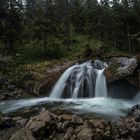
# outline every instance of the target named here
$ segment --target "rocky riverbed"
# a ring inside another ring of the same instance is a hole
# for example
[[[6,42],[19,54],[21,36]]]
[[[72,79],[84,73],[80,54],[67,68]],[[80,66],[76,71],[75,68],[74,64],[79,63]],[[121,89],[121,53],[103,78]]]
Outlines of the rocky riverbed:
[[[17,115],[16,117],[14,116],[10,117],[6,116],[1,113],[0,116],[0,139],[3,140],[55,140],[59,139],[60,140],[100,140],[104,139],[109,140],[121,140],[119,139],[124,140],[124,139],[129,140],[139,140],[140,138],[140,105],[135,105],[128,114],[127,117],[121,118],[119,120],[111,122],[111,121],[104,120],[99,118],[83,118],[79,116],[75,115],[71,115],[63,112],[59,113],[57,111],[53,113],[44,109],[43,109],[35,115],[34,115],[30,117]]]

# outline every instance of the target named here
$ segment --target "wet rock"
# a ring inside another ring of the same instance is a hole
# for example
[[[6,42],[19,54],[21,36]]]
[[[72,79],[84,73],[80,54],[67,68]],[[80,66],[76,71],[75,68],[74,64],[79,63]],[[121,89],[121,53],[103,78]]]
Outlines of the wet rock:
[[[3,116],[3,113],[0,118],[2,119],[0,122],[10,120],[16,122],[14,126],[13,127],[9,126],[6,128],[0,129],[0,139],[5,133],[8,137],[5,138],[9,138],[12,133],[10,132],[15,132],[15,128],[18,129],[22,129],[20,130],[19,130],[12,136],[10,140],[24,140],[28,139],[35,140],[33,139],[42,140],[94,140],[103,140],[101,139],[107,140],[128,139],[139,140],[140,138],[140,124],[139,119],[135,119],[140,116],[139,115],[140,105],[137,105],[132,108],[127,116],[118,120],[114,122],[112,122],[98,118],[90,119],[92,118],[86,118],[84,121],[81,117],[74,115],[62,114],[58,116],[53,113],[44,110],[44,111],[37,115],[31,118],[30,119],[30,120],[18,117],[11,118]],[[8,139],[3,139],[6,140]]]
[[[1,111],[0,113],[0,117],[1,119],[4,115]]]
[[[131,111],[128,113],[128,116],[130,116],[134,118],[136,122],[140,122],[140,105],[135,105],[137,106],[132,107]]]
[[[27,124],[26,127],[30,129],[32,132],[34,136],[39,137],[43,137],[43,135],[47,135],[47,130],[51,129],[50,126],[52,127],[54,122],[55,116],[55,115],[48,111],[45,111],[31,119],[30,120]]]
[[[1,76],[0,79],[0,86],[4,85],[5,81]]]
[[[66,134],[62,133],[57,133],[53,138],[52,140],[65,140],[64,135]]]
[[[31,95],[34,94],[34,82],[32,81],[28,81],[25,86],[24,88],[24,92],[30,95],[31,93]]]
[[[28,119],[21,119],[16,122],[17,127],[22,128],[26,126]]]
[[[106,77],[108,82],[114,82],[112,81],[117,80],[125,78],[130,75],[132,75],[137,66],[137,59],[135,58],[119,57],[120,58],[114,57],[110,60],[110,64],[109,67],[106,68],[106,73],[105,71]]]
[[[71,127],[69,126],[73,125],[71,121],[65,121],[62,125],[61,129],[66,130],[66,128]]]
[[[140,114],[140,105],[135,105],[137,106],[134,106],[128,114],[128,116],[117,121],[116,120],[115,128],[115,130],[113,126],[113,129],[115,134],[114,137],[118,139],[129,139],[130,137],[135,140],[136,140],[140,139],[140,124],[139,120]]]
[[[59,121],[68,121],[72,120],[72,115],[62,114],[64,115],[60,115],[58,118]]]
[[[11,140],[36,140],[33,136],[30,130],[25,128],[23,129],[22,129],[18,131],[14,134],[12,136],[10,139]]]
[[[12,119],[16,122],[22,119],[22,117],[13,117]]]
[[[13,127],[9,127],[11,128],[6,128],[0,129],[0,140],[9,140],[13,134],[17,131],[17,128]]]
[[[66,140],[71,138],[74,132],[74,128],[70,127],[69,127],[64,136],[64,137]]]
[[[10,93],[8,92],[4,94],[4,99],[8,100],[6,99],[12,99],[13,97],[14,96]]]
[[[15,91],[16,87],[15,85],[8,85],[7,88],[9,91]]]
[[[94,132],[95,134],[94,138],[98,140],[99,139],[103,139],[101,138],[108,139],[112,139],[112,135],[113,131],[112,133],[112,127],[110,122],[100,119],[92,119],[94,120],[90,120],[91,124],[92,124],[92,128],[94,128]]]
[[[0,121],[0,129],[12,127],[16,124],[15,123],[12,119],[13,118],[7,117],[2,117]]]
[[[140,127],[139,123],[137,123],[134,119],[130,117],[131,118],[126,118],[121,120],[117,122],[116,123],[116,128],[118,129],[114,129],[116,132],[115,131],[116,135],[114,135],[115,138],[120,139],[129,139],[130,135],[133,139],[137,139],[136,140],[140,138]]]
[[[0,126],[2,124],[2,120],[3,116],[4,116],[2,112],[0,112]]]
[[[83,127],[83,128],[77,135],[77,137],[81,140],[92,140],[94,138],[94,134],[91,128]]]
[[[73,115],[72,118],[72,123],[75,125],[82,125],[84,122],[82,118],[76,115]]]
[[[4,95],[0,95],[0,100],[5,100],[6,99]]]

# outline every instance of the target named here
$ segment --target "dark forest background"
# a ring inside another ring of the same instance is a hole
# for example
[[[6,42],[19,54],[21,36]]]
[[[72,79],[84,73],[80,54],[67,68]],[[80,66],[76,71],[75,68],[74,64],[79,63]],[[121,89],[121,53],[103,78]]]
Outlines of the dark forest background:
[[[95,0],[0,0],[0,52],[2,56],[7,56],[11,55],[21,57],[20,61],[28,61],[43,58],[52,58],[71,57],[75,54],[81,53],[85,51],[94,51],[100,49],[107,53],[111,52],[136,53],[140,50],[140,0],[103,0],[99,1]]]

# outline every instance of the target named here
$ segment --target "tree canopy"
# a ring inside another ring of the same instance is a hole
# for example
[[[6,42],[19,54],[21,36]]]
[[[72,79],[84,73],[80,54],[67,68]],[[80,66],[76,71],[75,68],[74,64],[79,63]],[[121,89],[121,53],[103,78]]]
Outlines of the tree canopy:
[[[46,57],[53,48],[57,49],[56,46],[64,45],[67,50],[70,50],[72,41],[71,37],[71,33],[74,32],[78,34],[82,34],[87,35],[91,38],[94,38],[100,41],[105,47],[110,46],[114,49],[118,49],[124,51],[128,51],[130,52],[138,50],[140,45],[140,0],[111,0],[103,0],[99,1],[95,0],[0,0],[0,41],[5,45],[5,54],[15,51],[15,47],[17,42],[21,41],[22,42],[26,40],[30,41],[37,40],[42,42],[42,46],[44,49],[44,54]]]

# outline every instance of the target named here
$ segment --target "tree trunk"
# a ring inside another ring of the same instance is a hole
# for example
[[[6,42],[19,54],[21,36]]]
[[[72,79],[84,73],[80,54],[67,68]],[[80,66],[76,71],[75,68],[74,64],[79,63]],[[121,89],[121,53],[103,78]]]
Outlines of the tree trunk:
[[[47,38],[44,38],[44,57],[48,56],[47,55]]]
[[[66,21],[65,26],[65,33],[64,34],[66,38],[66,43],[68,47],[68,50],[72,49],[70,47],[71,42],[70,44],[70,26],[68,22],[69,21]]]
[[[8,48],[9,44],[8,46],[8,42],[9,41],[5,40],[5,53],[4,51],[5,57],[8,53],[9,48],[8,50]]]
[[[99,49],[101,46],[101,17],[99,17],[99,24],[98,22],[99,26]]]
[[[127,37],[128,41],[129,53],[131,53],[131,44],[129,34],[130,36],[129,31],[129,26],[127,24]]]
[[[116,50],[117,46],[117,37],[115,32],[114,37],[114,47]]]
[[[64,17],[64,24],[65,28],[64,26],[65,31],[64,29],[64,34],[66,38],[66,43],[69,51],[71,49],[70,46],[71,45],[70,38],[70,27],[69,14],[69,4],[68,0],[66,0],[66,2],[64,14],[65,14]]]
[[[9,42],[9,48],[12,54],[15,54],[14,43],[13,39],[12,41],[11,39]]]

